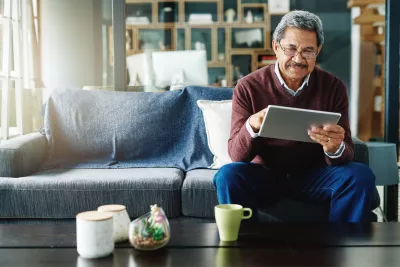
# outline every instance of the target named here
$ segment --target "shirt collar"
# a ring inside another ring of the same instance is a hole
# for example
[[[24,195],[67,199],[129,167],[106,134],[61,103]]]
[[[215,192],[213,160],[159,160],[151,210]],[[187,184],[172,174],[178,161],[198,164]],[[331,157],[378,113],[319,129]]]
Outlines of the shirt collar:
[[[294,90],[290,88],[289,88],[284,81],[280,73],[278,65],[278,63],[276,60],[275,67],[275,72],[280,82],[280,84],[284,85],[287,89]],[[297,91],[303,89],[306,84],[308,87],[308,82],[311,74],[308,74],[305,78],[302,84],[297,90]]]

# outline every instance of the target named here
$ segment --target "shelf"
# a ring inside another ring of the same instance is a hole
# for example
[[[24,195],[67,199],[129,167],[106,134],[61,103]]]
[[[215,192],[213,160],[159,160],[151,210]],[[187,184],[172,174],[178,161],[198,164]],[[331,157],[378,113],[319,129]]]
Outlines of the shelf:
[[[214,28],[219,24],[213,23],[207,24],[205,23],[201,24],[203,23],[196,24],[198,23],[189,24],[191,23],[186,23],[186,26],[183,27],[188,28]]]
[[[222,80],[225,80],[226,82],[226,71],[225,66],[210,66],[209,64],[208,73],[209,84],[213,86],[221,86],[222,84]]]
[[[253,27],[249,28],[237,27],[232,27],[231,45],[232,49],[258,49],[263,48],[261,49],[266,49],[266,45],[265,34],[263,28]]]
[[[172,33],[171,29],[139,29],[138,34],[138,50],[151,49],[159,49],[161,50],[172,49]]]
[[[242,7],[249,7],[258,8],[262,7],[260,8],[265,8],[267,5],[263,3],[242,3]]]
[[[276,60],[276,57],[274,53],[270,51],[266,51],[268,52],[256,52],[255,55],[255,64],[257,68],[263,67],[268,65],[275,64]]]
[[[267,19],[267,4],[249,3],[247,4],[242,4],[242,16],[241,20],[245,23],[250,24],[264,23]]]
[[[217,31],[217,36],[216,53],[217,53],[216,57],[216,61],[218,61],[225,62],[226,58],[226,33],[227,33],[225,28],[218,28]]]
[[[249,54],[245,55],[232,55],[231,59],[232,65],[232,70],[231,68],[232,74],[232,79],[234,85],[238,80],[239,79],[245,76],[253,71],[253,67],[252,54]]]
[[[207,61],[211,61],[212,59],[212,33],[211,29],[207,29],[207,28],[203,29],[199,28],[200,29],[192,29],[191,32],[191,50],[206,50],[207,54]]]
[[[226,84],[230,86],[234,84],[233,77],[238,75],[235,66],[239,68],[239,72],[245,75],[263,65],[258,60],[258,56],[263,53],[270,54],[271,24],[271,17],[268,11],[267,0],[246,0],[125,0],[127,13],[131,17],[131,22],[138,24],[126,24],[127,34],[127,56],[144,52],[163,51],[206,50],[207,62],[211,84]],[[231,22],[227,21],[226,11],[230,9],[234,10],[234,15]],[[189,23],[190,14],[197,16],[199,23]],[[252,19],[246,20],[246,14],[250,11]],[[147,17],[148,23],[142,24],[147,20],[142,17]],[[204,16],[201,14],[209,14]]]
[[[147,3],[145,2],[143,3],[136,3],[126,4],[126,8],[125,12],[126,16],[126,23],[129,25],[135,25],[133,26],[140,25],[150,25],[153,21],[152,7],[152,3],[151,2]],[[134,19],[138,19],[137,20],[134,24],[128,24],[128,21],[130,18]],[[148,20],[148,24],[142,24],[146,18]]]
[[[181,0],[125,0],[125,4],[143,3],[146,2],[146,3],[161,2],[178,2]],[[184,0],[187,1],[192,1],[190,0]],[[219,0],[215,0],[213,1],[217,1]]]
[[[183,2],[189,2],[194,3],[192,2],[201,3],[216,3],[220,1],[221,0],[186,0]]]
[[[266,25],[263,23],[249,23],[237,22],[233,22],[235,23],[226,24],[226,26],[229,26],[233,28],[265,28]]]
[[[180,51],[185,50],[190,48],[186,47],[186,33],[185,29],[176,29],[175,39],[176,37],[175,43],[176,41],[175,46],[176,50]]]
[[[173,1],[171,2],[159,2],[157,8],[158,14],[158,23],[175,23],[179,22],[179,2]]]
[[[233,55],[252,55],[254,52],[254,50],[252,49],[232,49],[230,54]]]
[[[219,68],[223,68],[221,67],[225,68],[226,64],[225,62],[223,63],[216,63],[210,62],[206,65],[208,65],[208,67]]]
[[[125,0],[125,3],[128,4],[139,3],[143,3],[148,2],[146,3],[151,3],[154,1],[152,0]]]
[[[218,18],[218,5],[217,1],[191,1],[187,2],[188,1],[184,2],[184,20],[185,22],[190,24],[190,18],[195,16],[199,16],[204,17],[205,15],[206,14],[211,16],[203,19],[207,20],[207,21],[206,25],[210,20],[211,24],[212,24],[219,21]]]
[[[268,62],[260,62],[256,64],[258,67],[262,67],[267,66],[273,64],[275,64],[276,61],[270,61]]]
[[[223,17],[222,21],[223,21],[229,24],[233,23],[234,21],[238,21],[239,14],[238,9],[238,2],[240,1],[228,0],[223,0],[223,7],[222,12]],[[229,12],[226,11],[230,10],[229,11]]]
[[[155,52],[170,51],[174,51],[176,50],[168,49],[163,49],[165,50],[159,49],[147,49],[149,50],[144,51],[146,50],[139,50],[127,51],[127,55],[132,55],[148,52]]]

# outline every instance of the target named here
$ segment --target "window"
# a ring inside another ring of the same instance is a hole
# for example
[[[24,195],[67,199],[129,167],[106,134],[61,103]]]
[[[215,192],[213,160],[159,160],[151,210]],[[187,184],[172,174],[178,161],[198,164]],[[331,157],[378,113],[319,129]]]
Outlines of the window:
[[[0,73],[2,73],[3,69],[3,45],[4,41],[3,32],[3,20],[4,4],[4,0],[0,0]]]
[[[29,132],[32,127],[24,118],[24,100],[27,89],[31,89],[35,88],[35,70],[39,69],[34,65],[36,52],[38,47],[39,26],[38,19],[38,0],[21,1],[19,0],[0,0],[0,60],[1,103],[1,129],[0,133],[1,139],[7,139],[13,136],[23,134]]]

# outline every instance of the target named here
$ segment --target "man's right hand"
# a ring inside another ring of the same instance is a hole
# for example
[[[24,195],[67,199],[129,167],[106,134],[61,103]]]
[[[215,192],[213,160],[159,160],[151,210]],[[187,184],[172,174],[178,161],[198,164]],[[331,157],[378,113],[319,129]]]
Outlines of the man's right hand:
[[[259,131],[264,118],[267,108],[266,108],[250,116],[249,123],[254,133],[258,133]]]

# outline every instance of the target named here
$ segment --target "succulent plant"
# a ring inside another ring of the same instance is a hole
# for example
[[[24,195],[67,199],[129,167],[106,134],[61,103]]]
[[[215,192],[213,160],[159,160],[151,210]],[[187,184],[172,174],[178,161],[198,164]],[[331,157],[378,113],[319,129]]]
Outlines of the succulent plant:
[[[131,229],[132,229],[130,239],[131,244],[136,248],[146,250],[150,250],[159,248],[163,246],[168,242],[170,238],[169,227],[169,223],[161,207],[159,207],[156,205],[151,205],[151,211],[132,222]]]

